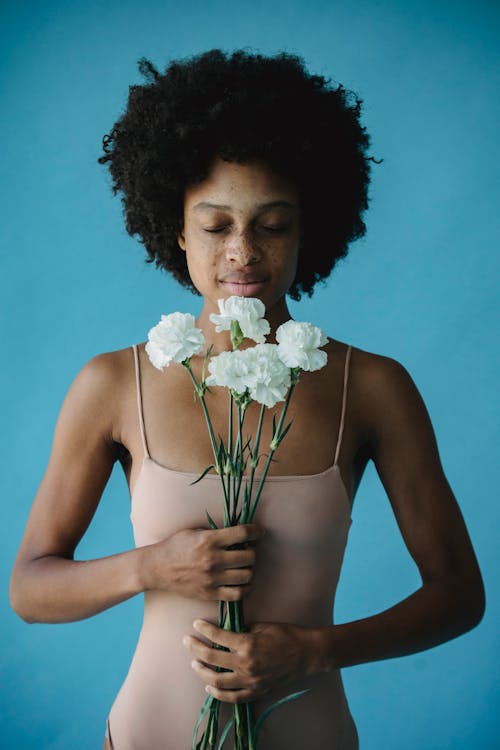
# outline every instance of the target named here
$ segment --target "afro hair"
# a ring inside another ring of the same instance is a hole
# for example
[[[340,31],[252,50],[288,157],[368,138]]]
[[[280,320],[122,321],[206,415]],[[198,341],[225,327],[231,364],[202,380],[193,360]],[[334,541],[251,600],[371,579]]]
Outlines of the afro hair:
[[[262,159],[279,175],[292,181],[298,186],[301,209],[301,242],[296,276],[288,292],[292,299],[299,300],[303,292],[311,296],[316,282],[327,278],[338,260],[346,256],[349,243],[363,236],[366,230],[362,216],[367,207],[371,157],[365,155],[371,140],[360,123],[361,99],[341,85],[332,87],[324,76],[308,74],[302,58],[284,51],[271,57],[239,50],[228,53],[214,49],[198,55],[171,61],[161,75],[146,58],[139,59],[138,68],[146,83],[130,86],[126,110],[103,139],[103,155],[97,160],[111,171],[113,195],[121,192],[127,233],[137,236],[149,255],[146,261],[169,272],[183,285],[198,294],[190,278],[184,253],[180,251],[176,235],[182,230],[185,188],[205,180],[215,157],[239,164]]]

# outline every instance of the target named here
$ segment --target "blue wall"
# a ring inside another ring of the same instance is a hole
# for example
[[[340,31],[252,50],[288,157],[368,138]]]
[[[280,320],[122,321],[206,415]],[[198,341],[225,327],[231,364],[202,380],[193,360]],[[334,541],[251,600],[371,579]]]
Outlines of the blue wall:
[[[364,100],[364,122],[372,136],[372,153],[385,161],[374,169],[367,234],[312,299],[291,307],[293,315],[322,325],[331,336],[401,361],[411,373],[431,413],[445,470],[465,517],[487,587],[487,612],[479,627],[458,639],[413,656],[357,666],[343,671],[347,695],[359,730],[362,750],[485,750],[495,746],[494,708],[498,693],[498,645],[493,624],[499,621],[497,558],[492,529],[498,526],[498,423],[494,412],[499,353],[494,334],[495,292],[498,287],[498,238],[499,9],[494,2],[373,1],[303,2],[299,0],[186,2],[77,1],[4,4],[0,15],[1,187],[2,384],[2,480],[0,744],[18,750],[87,750],[101,747],[106,715],[125,676],[141,623],[142,597],[135,598],[86,621],[61,625],[26,625],[10,610],[7,581],[32,501],[49,457],[54,426],[64,395],[77,372],[91,356],[142,341],[162,312],[198,310],[200,301],[143,261],[143,248],[125,234],[119,200],[112,197],[105,169],[97,164],[101,140],[124,107],[129,84],[142,82],[135,62],[144,55],[162,69],[169,59],[217,47],[227,50],[244,47],[270,54],[285,50],[303,55],[309,68],[355,90]],[[406,597],[419,586],[418,572],[406,549],[376,471],[371,464],[358,492],[336,607],[337,622],[370,616]],[[126,481],[116,466],[89,530],[76,551],[77,559],[107,556],[133,547]]]

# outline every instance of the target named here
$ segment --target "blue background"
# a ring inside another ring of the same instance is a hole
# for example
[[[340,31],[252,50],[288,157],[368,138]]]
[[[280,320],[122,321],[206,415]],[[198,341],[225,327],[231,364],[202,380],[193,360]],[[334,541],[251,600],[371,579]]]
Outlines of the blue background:
[[[145,261],[143,247],[125,234],[119,200],[111,195],[108,173],[97,162],[101,141],[125,106],[129,84],[142,82],[135,62],[144,55],[163,70],[169,60],[219,46],[227,51],[240,47],[269,54],[285,50],[304,56],[308,68],[356,91],[364,100],[363,121],[372,137],[371,153],[385,162],[374,166],[367,234],[312,299],[291,306],[292,314],[323,326],[331,336],[401,361],[413,376],[431,414],[446,474],[457,497],[479,559],[487,590],[487,612],[479,627],[457,639],[413,656],[356,666],[343,671],[346,691],[359,732],[361,750],[484,750],[498,746],[494,707],[498,699],[498,556],[493,531],[498,528],[498,415],[495,411],[498,364],[494,290],[498,289],[499,199],[499,8],[494,2],[352,2],[250,1],[232,2],[89,0],[85,2],[3,3],[0,17],[1,178],[2,434],[1,620],[0,741],[4,749],[101,750],[106,715],[126,674],[141,624],[142,595],[84,621],[62,625],[26,624],[9,608],[8,579],[32,501],[44,472],[60,405],[76,373],[91,356],[142,341],[163,312],[199,310],[199,300]],[[358,492],[336,607],[338,623],[370,616],[406,597],[420,585],[419,574],[405,547],[383,488],[371,463]],[[75,553],[78,560],[110,555],[133,547],[127,484],[116,466],[91,526]]]

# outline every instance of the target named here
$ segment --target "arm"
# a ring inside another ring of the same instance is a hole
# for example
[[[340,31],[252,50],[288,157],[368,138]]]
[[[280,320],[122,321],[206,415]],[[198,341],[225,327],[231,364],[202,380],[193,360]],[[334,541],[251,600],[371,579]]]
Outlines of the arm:
[[[104,354],[91,359],[78,374],[65,397],[57,423],[49,463],[34,500],[11,575],[9,594],[11,605],[18,615],[28,623],[40,622],[53,623],[84,619],[129,598],[142,590],[139,575],[142,550],[135,550],[95,560],[77,561],[73,559],[75,549],[91,521],[111,472],[116,456],[113,448],[112,425],[116,409],[119,374],[114,355]]]
[[[459,507],[443,471],[432,425],[423,400],[408,372],[396,360],[377,356],[361,368],[355,396],[368,421],[372,457],[392,507],[406,546],[417,566],[422,580],[421,587],[398,604],[374,616],[316,631],[313,635],[313,653],[318,660],[314,669],[320,671],[406,655],[427,649],[463,634],[481,622],[485,607],[485,592],[477,560]]]
[[[74,560],[75,549],[92,520],[116,458],[113,435],[123,417],[126,388],[121,382],[121,372],[130,372],[130,358],[119,368],[120,352],[96,356],[86,364],[75,379],[64,401],[56,427],[50,460],[34,501],[11,576],[9,596],[12,608],[26,622],[59,623],[85,619],[146,590],[155,589],[180,593],[184,596],[203,600],[240,599],[249,592],[255,559],[254,543],[263,534],[258,524],[249,524],[227,529],[184,529],[159,542],[107,557],[81,561]],[[248,550],[232,549],[233,545],[248,541]]]

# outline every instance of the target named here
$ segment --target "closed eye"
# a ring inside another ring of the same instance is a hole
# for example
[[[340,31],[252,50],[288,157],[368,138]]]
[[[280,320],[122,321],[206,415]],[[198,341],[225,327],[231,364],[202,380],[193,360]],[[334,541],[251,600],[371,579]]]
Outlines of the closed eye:
[[[276,226],[264,226],[263,228],[264,230],[274,232],[284,231],[289,227],[286,225],[278,225]]]
[[[284,231],[288,229],[288,225],[269,225],[265,226],[261,226],[263,230],[271,232],[277,232]],[[205,228],[204,231],[211,233],[220,233],[225,230],[227,226],[211,229]]]

